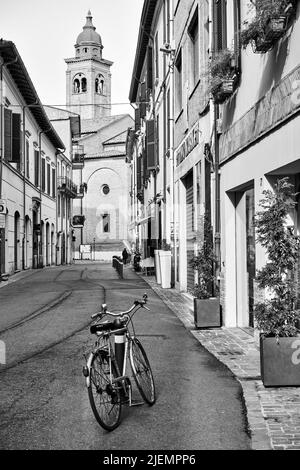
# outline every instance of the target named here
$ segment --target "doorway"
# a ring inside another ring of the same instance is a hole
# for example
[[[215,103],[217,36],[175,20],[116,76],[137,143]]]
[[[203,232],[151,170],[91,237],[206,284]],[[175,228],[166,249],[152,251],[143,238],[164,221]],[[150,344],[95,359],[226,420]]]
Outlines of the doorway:
[[[19,254],[20,234],[20,215],[18,211],[16,211],[14,217],[14,270],[18,272],[19,266]]]

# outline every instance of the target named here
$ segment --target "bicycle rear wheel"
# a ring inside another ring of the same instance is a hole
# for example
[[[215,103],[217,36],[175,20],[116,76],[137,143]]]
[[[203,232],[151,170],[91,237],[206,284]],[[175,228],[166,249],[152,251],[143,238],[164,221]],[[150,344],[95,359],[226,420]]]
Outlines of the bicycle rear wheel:
[[[92,410],[97,421],[105,430],[110,431],[114,430],[119,425],[121,417],[121,400],[119,388],[117,384],[112,384],[110,378],[110,366],[108,353],[104,350],[99,350],[93,357],[90,370],[90,384],[88,388],[88,394]],[[112,362],[112,377],[117,377],[117,375],[114,364]]]
[[[137,386],[141,395],[145,402],[152,406],[156,400],[155,388],[153,376],[148,358],[144,349],[140,342],[137,338],[133,338],[130,342],[129,351],[130,361],[133,375]]]

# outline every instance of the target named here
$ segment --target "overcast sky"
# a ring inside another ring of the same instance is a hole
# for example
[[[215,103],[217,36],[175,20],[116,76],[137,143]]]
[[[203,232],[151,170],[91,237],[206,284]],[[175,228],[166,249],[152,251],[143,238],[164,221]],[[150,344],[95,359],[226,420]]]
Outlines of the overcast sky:
[[[75,56],[75,42],[85,23],[88,10],[90,9],[93,17],[93,22],[97,32],[101,35],[104,48],[103,53],[103,58],[113,61],[112,72],[112,103],[121,103],[128,102],[128,98],[138,33],[140,18],[144,0],[0,0],[0,38],[14,42],[32,79],[34,85],[43,104],[52,105],[64,105],[66,101],[65,91],[66,87],[65,80],[66,65],[63,59]],[[112,106],[112,114],[126,113],[131,111],[131,106]]]

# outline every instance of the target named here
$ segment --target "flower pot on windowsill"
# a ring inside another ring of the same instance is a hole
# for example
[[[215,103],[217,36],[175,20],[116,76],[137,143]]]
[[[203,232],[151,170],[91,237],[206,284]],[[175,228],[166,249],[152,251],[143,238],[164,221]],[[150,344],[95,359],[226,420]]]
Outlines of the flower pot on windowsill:
[[[194,323],[196,328],[216,328],[221,327],[220,302],[219,298],[212,297],[208,299],[202,299],[194,298]]]
[[[236,87],[237,78],[235,77],[231,77],[233,78],[229,78],[223,79],[222,83],[217,87],[212,90],[212,93],[214,97],[215,103],[219,104],[223,103],[228,97],[232,95]]]
[[[262,380],[265,387],[269,387],[300,386],[300,335],[293,337],[279,337],[278,339],[274,337],[263,337],[261,334],[260,339],[260,359]]]
[[[253,52],[256,53],[265,53],[267,52],[273,47],[274,43],[273,41],[269,40],[267,40],[265,36],[258,36],[252,43]]]
[[[265,30],[265,40],[268,41],[275,41],[282,37],[286,31],[288,17],[283,15],[277,18],[270,18],[270,19],[267,24]]]

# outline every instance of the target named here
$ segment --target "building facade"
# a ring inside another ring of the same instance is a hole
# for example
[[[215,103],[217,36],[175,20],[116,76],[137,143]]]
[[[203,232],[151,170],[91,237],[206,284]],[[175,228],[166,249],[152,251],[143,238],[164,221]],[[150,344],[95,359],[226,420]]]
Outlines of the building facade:
[[[56,256],[56,197],[57,193],[56,178],[57,154],[63,150],[64,145],[49,120],[36,92],[23,62],[14,44],[10,41],[0,40],[0,103],[1,107],[0,118],[0,197],[2,210],[0,216],[0,246],[1,274],[11,274],[22,269],[35,268],[55,264]]]
[[[74,259],[89,259],[101,261],[111,261],[111,255],[121,254],[125,244],[130,249],[128,225],[130,206],[129,194],[130,188],[130,171],[126,159],[126,143],[128,129],[132,127],[133,121],[130,115],[111,115],[111,75],[110,68],[113,63],[103,58],[102,54],[103,46],[101,38],[93,24],[90,10],[86,19],[86,23],[76,41],[74,58],[66,59],[67,67],[67,107],[71,112],[80,114],[81,120],[81,135],[77,142],[78,146],[82,148],[83,164],[76,164],[77,169],[74,173],[74,183],[81,189],[79,198],[75,200],[73,205],[74,219],[73,227],[75,240],[74,247]]]

